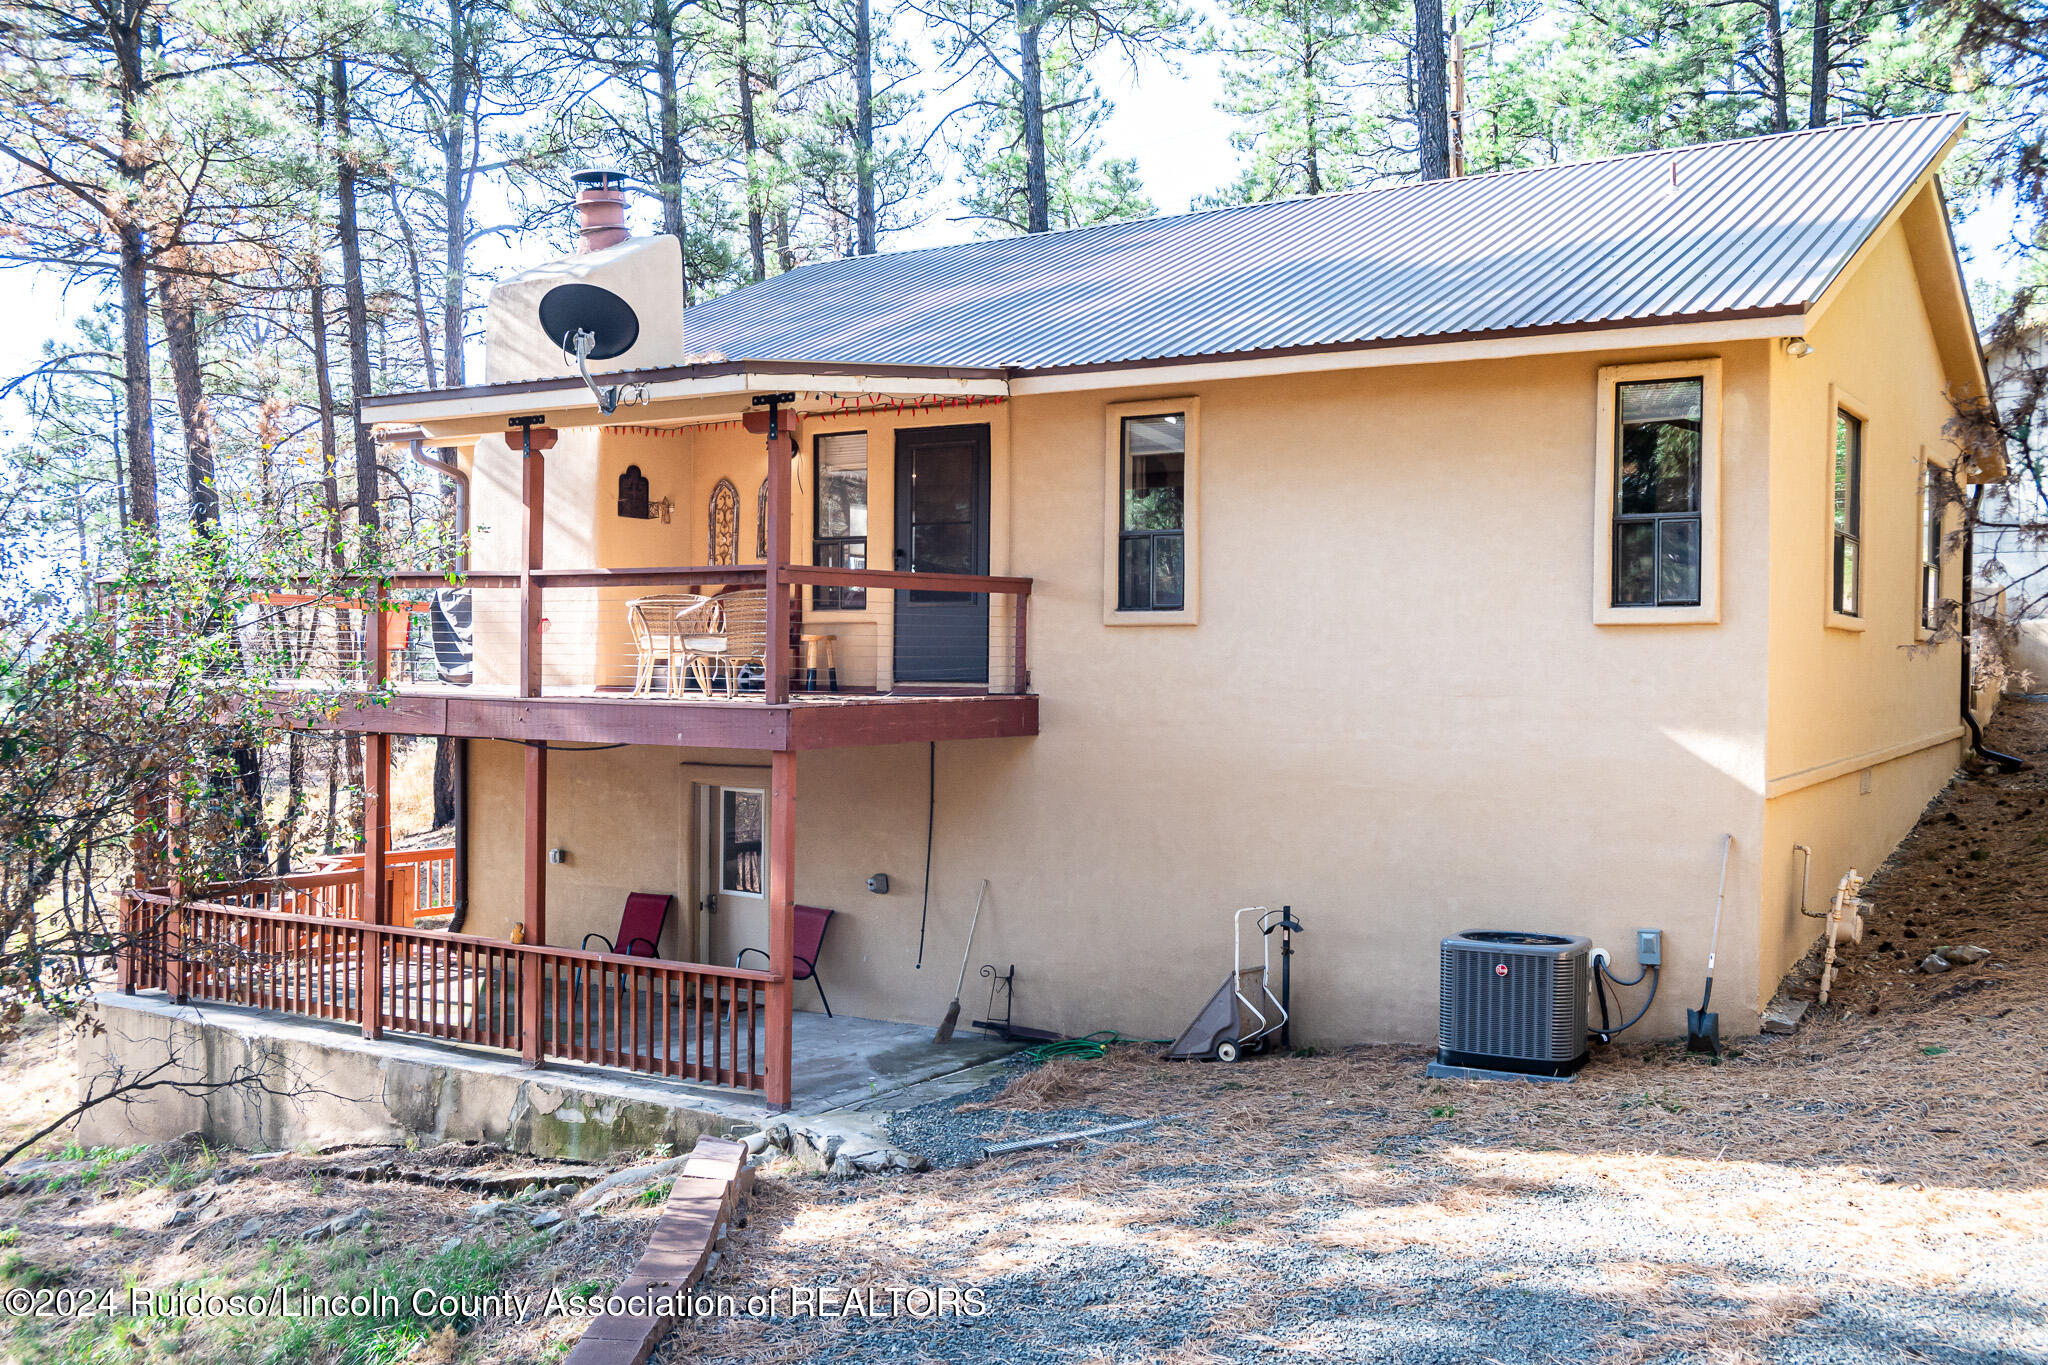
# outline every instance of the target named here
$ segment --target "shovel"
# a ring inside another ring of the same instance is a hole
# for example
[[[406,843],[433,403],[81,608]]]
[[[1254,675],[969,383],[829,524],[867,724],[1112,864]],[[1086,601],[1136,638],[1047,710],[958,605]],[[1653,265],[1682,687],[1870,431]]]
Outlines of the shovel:
[[[1733,836],[1725,835],[1719,888],[1711,937],[1705,985],[1700,1008],[1687,1011],[1687,1052],[1704,1053],[1718,1057],[1720,1053],[1719,1023],[1718,1014],[1709,1011],[1721,914],[1725,899],[1726,874]]]

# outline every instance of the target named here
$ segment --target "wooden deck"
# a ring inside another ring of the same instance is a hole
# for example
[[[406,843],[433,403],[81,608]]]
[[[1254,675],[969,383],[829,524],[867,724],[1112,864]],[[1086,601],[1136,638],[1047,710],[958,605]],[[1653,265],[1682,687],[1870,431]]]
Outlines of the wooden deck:
[[[1034,736],[1039,733],[1038,696],[1030,694],[974,695],[895,693],[802,694],[776,704],[752,700],[640,698],[602,691],[534,697],[474,695],[462,688],[425,688],[400,692],[389,704],[346,707],[325,723],[327,728],[366,733],[788,751],[945,740]]]

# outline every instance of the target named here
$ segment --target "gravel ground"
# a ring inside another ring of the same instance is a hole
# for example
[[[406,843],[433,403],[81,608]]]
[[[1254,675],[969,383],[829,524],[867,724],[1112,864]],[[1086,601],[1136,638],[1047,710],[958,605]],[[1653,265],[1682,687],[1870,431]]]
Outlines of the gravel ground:
[[[1572,1086],[1507,1086],[1425,1081],[1422,1049],[1374,1048],[1222,1066],[1159,1063],[1147,1049],[1116,1049],[1100,1062],[1061,1061],[899,1117],[891,1134],[941,1165],[928,1175],[829,1180],[770,1167],[757,1187],[756,1212],[706,1287],[739,1296],[795,1287],[979,1289],[982,1315],[859,1314],[715,1315],[673,1334],[659,1358],[670,1361],[998,1361],[1026,1365],[1137,1361],[1754,1362],[1758,1365],[1891,1365],[1899,1361],[2048,1363],[2048,765],[2026,774],[1960,780],[1872,886],[1881,911],[1831,1004],[1791,1038],[1735,1040],[1719,1066],[1665,1043],[1611,1049]],[[1127,1138],[972,1162],[985,1140],[1185,1113]],[[2003,712],[1992,742],[2048,760],[2048,706],[2027,704]],[[1935,977],[1914,971],[1920,945],[1966,941],[1993,949],[1992,961]]]
[[[1036,1136],[1044,1136],[1130,1121],[1136,1117],[1085,1106],[1035,1111],[1015,1111],[990,1106],[1013,1081],[1032,1067],[1020,1059],[1009,1064],[1008,1073],[959,1096],[891,1114],[885,1126],[891,1142],[905,1150],[925,1155],[935,1168],[949,1169],[971,1165],[981,1160],[984,1147],[991,1143]]]

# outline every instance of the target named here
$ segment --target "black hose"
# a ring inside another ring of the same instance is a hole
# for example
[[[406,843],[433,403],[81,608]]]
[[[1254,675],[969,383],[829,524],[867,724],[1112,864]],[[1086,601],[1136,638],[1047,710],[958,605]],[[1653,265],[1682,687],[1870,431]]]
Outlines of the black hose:
[[[1590,1038],[1604,1045],[1610,1043],[1613,1037],[1640,1022],[1654,1003],[1660,979],[1660,969],[1654,965],[1644,965],[1636,977],[1625,981],[1613,975],[1603,960],[1595,963],[1595,993],[1600,1015],[1600,1028],[1588,1031]],[[1650,987],[1648,996],[1636,1014],[1617,1026],[1609,1027],[1607,990],[1610,984],[1618,990],[1615,999],[1616,1013],[1620,1012],[1619,988],[1640,985],[1647,977]]]
[[[925,946],[928,920],[933,842],[933,833],[935,822],[936,763],[936,742],[928,742],[928,799],[927,846],[923,885],[923,903],[921,911],[918,956],[914,967],[921,969]]]

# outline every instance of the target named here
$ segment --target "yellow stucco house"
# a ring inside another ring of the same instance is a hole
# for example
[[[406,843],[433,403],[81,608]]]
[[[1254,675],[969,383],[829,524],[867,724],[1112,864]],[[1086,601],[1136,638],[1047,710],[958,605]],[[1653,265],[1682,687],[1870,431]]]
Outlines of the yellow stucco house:
[[[1477,926],[1587,935],[1631,971],[1638,927],[1663,931],[1662,989],[1641,1031],[1671,1036],[1700,992],[1724,834],[1734,836],[1715,1003],[1740,1032],[1820,928],[1799,912],[1805,846],[1818,902],[1848,869],[1874,870],[1966,753],[1964,649],[1929,639],[1963,580],[1929,467],[1987,477],[1996,453],[1959,452],[1946,433],[1953,405],[1987,383],[1936,175],[1962,124],[1941,114],[813,265],[687,308],[673,238],[624,238],[614,182],[591,175],[580,197],[587,251],[506,283],[492,296],[487,384],[372,399],[365,414],[463,481],[472,539],[460,668],[400,669],[396,701],[336,718],[372,736],[372,782],[394,733],[463,737],[464,810],[454,873],[464,948],[407,947],[408,960],[521,961],[519,1023],[386,1018],[382,1026],[738,1085],[786,1102],[792,1009],[926,1022],[952,998],[980,884],[988,883],[969,962],[1013,971],[1017,1021],[1067,1033],[1177,1034],[1228,967],[1233,909],[1287,903],[1307,927],[1293,973],[1297,1044],[1433,1039],[1441,938]],[[584,936],[614,937],[631,893],[674,897],[641,967]],[[626,979],[616,1036],[561,1033],[592,973]],[[834,911],[812,962],[797,907]]]

